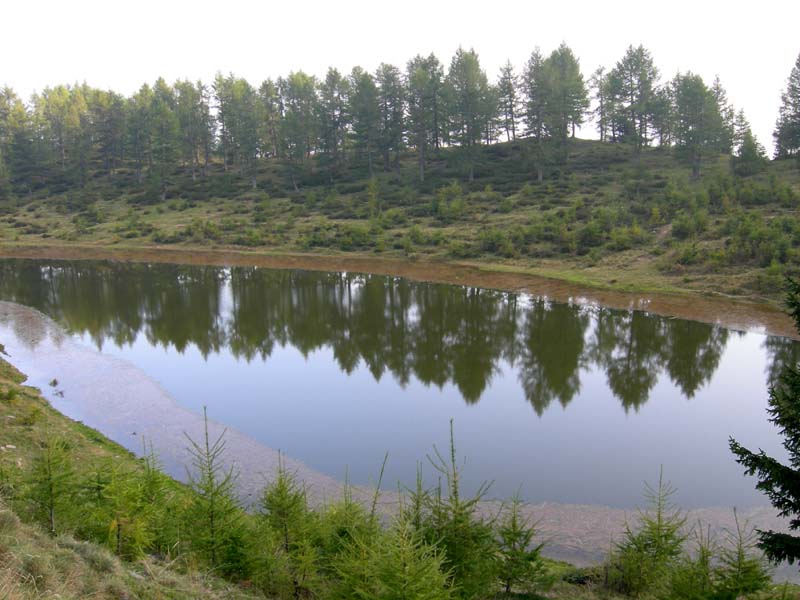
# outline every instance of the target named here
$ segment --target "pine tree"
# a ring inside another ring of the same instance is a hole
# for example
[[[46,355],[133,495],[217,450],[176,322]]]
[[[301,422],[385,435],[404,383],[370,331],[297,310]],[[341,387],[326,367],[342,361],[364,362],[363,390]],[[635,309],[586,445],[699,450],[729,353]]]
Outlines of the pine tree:
[[[731,437],[729,443],[738,463],[742,465],[748,475],[754,475],[758,478],[757,489],[765,493],[781,516],[789,519],[789,530],[794,531],[800,529],[800,455],[800,367],[796,364],[786,364],[777,382],[769,388],[769,420],[778,427],[783,438],[783,445],[790,457],[787,465],[769,456],[762,450],[755,452],[746,449]],[[800,537],[787,533],[758,530],[759,546],[771,560],[776,562],[785,561],[792,563],[800,559]],[[796,327],[800,332],[800,282],[791,279],[788,283],[787,305]]]

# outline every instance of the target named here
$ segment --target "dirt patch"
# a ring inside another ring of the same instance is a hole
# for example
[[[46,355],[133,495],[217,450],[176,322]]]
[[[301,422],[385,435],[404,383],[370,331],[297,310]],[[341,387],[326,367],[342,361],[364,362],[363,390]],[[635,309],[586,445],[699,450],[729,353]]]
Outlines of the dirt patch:
[[[0,246],[0,258],[21,258],[75,260],[88,259],[156,263],[168,263],[229,266],[258,266],[272,268],[320,271],[345,271],[397,276],[417,281],[445,283],[527,293],[559,302],[571,302],[627,310],[641,310],[660,315],[717,324],[727,328],[749,331],[762,331],[770,334],[800,339],[790,318],[782,311],[772,305],[717,296],[707,296],[692,292],[676,293],[629,292],[597,288],[517,271],[506,271],[495,265],[480,265],[446,261],[419,261],[346,255],[288,254],[269,254],[227,249],[195,249],[154,246],[143,248],[77,245],[57,246]]]

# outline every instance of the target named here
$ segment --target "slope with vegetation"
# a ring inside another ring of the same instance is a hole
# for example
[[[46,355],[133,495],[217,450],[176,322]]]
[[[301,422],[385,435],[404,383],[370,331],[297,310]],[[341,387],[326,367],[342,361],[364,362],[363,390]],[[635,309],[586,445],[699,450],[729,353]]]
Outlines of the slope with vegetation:
[[[742,113],[734,109],[718,79],[711,86],[690,72],[663,82],[648,50],[631,47],[611,70],[597,69],[586,84],[575,54],[564,44],[547,56],[536,50],[519,74],[507,63],[495,85],[490,82],[475,52],[458,49],[447,71],[435,56],[416,56],[403,70],[385,63],[373,74],[356,67],[348,77],[331,68],[322,81],[299,71],[256,88],[240,77],[218,75],[211,87],[180,81],[170,86],[162,79],[128,97],[82,85],[49,87],[26,104],[7,87],[0,94],[0,237],[6,245],[78,244],[235,246],[263,252],[359,253],[509,264],[533,272],[600,285],[644,289],[713,291],[732,295],[776,298],[782,276],[798,271],[800,240],[797,207],[800,200],[800,57],[788,80],[775,130],[776,160],[768,161]],[[591,116],[600,140],[577,140],[574,133]]]

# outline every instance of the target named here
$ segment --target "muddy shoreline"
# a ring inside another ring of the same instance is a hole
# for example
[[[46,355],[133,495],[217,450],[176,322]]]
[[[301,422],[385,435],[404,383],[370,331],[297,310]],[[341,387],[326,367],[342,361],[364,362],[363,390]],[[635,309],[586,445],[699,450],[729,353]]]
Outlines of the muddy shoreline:
[[[0,340],[8,354],[5,358],[29,377],[27,384],[38,388],[58,411],[70,418],[81,421],[137,454],[142,453],[142,438],[146,439],[160,457],[167,472],[177,479],[186,481],[186,468],[190,463],[186,435],[199,440],[203,430],[202,416],[184,408],[155,381],[129,362],[102,353],[81,344],[64,332],[55,322],[36,310],[13,303],[0,302]],[[624,531],[625,523],[636,519],[636,510],[593,505],[546,503],[525,505],[524,512],[538,523],[539,535],[547,541],[545,555],[579,565],[596,564],[603,561],[614,541]],[[279,452],[244,434],[211,420],[208,429],[213,438],[225,432],[227,443],[226,461],[238,471],[237,488],[242,501],[247,504],[255,504],[263,485],[274,475],[278,462]],[[285,455],[281,459],[306,485],[313,503],[320,504],[342,496],[342,482]],[[702,521],[718,532],[734,526],[733,513],[730,507],[707,507],[688,512],[690,522]],[[786,530],[785,524],[765,501],[765,505],[738,511],[753,526],[767,529]],[[397,492],[388,484],[380,496],[379,509],[387,517],[395,512],[399,500]],[[366,503],[371,502],[373,491],[365,487],[353,486],[353,497]],[[487,516],[496,515],[503,505],[498,501],[483,502],[479,509]],[[778,578],[793,578],[794,571],[779,571]],[[47,384],[53,379],[59,380],[57,389]]]
[[[228,266],[256,266],[270,268],[318,271],[345,271],[402,277],[415,281],[453,284],[525,293],[559,302],[570,302],[626,310],[640,310],[663,316],[706,322],[737,330],[756,331],[800,340],[791,319],[780,309],[769,304],[694,293],[629,292],[586,286],[518,271],[499,270],[499,266],[443,261],[419,261],[346,255],[288,254],[269,254],[227,249],[197,249],[166,247],[120,247],[81,245],[30,246],[0,245],[0,258],[54,259],[59,260],[109,260],[113,261]]]

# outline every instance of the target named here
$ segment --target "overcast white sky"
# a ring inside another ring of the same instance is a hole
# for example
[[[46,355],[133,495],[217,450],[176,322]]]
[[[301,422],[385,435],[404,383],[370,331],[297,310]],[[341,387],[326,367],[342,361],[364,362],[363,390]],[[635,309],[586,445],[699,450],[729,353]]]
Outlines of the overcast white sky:
[[[519,68],[538,44],[546,54],[564,40],[578,55],[586,78],[599,64],[611,68],[631,43],[649,47],[665,79],[679,70],[691,70],[703,76],[709,84],[718,73],[735,107],[744,109],[760,141],[769,148],[781,92],[800,49],[800,0],[762,0],[758,2],[610,0],[473,1],[406,0],[391,2],[324,1],[162,0],[109,0],[7,1],[0,4],[0,84],[8,84],[24,97],[51,84],[82,82],[127,94],[162,75],[169,83],[179,78],[210,80],[216,71],[232,71],[254,83],[299,69],[322,76],[329,65],[348,72],[356,63],[372,71],[381,61],[403,66],[413,54],[435,52],[446,66],[457,46],[474,47],[492,80],[507,57]]]

